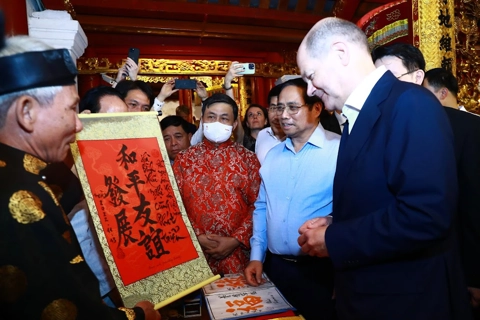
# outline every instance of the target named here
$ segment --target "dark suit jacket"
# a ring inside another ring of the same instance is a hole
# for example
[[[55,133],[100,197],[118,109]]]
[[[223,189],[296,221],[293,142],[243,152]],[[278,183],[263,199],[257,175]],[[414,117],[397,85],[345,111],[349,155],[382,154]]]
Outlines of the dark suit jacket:
[[[335,286],[339,318],[360,320],[467,319],[471,317],[466,289],[451,226],[457,202],[457,181],[454,156],[452,131],[442,107],[434,96],[422,87],[399,81],[388,70],[375,86],[365,103],[350,134],[345,127],[340,146],[334,183],[333,222],[326,231],[326,243],[329,254],[336,270]]]
[[[460,251],[464,268],[467,284],[470,287],[480,288],[480,117],[466,112],[457,110],[450,108],[445,108],[448,117],[453,130],[455,146],[455,152],[457,163],[457,171],[459,186],[458,219],[458,225],[460,244]]]
[[[342,133],[341,128],[340,130],[340,125],[335,115],[336,114],[330,113],[324,109],[321,114],[320,117],[320,122],[325,130],[327,130],[341,135]]]

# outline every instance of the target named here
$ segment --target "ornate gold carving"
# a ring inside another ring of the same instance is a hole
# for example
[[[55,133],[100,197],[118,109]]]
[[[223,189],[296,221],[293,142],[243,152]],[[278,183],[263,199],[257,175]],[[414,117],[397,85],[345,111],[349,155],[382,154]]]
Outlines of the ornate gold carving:
[[[84,262],[84,260],[81,255],[78,255],[70,261],[70,264],[77,264],[83,262]]]
[[[165,83],[170,80],[176,78],[172,77],[154,76],[137,76],[137,80],[139,80],[143,81],[147,83]]]
[[[38,183],[51,197],[56,205],[58,206],[60,205],[58,200],[57,197],[53,191],[49,186],[48,184],[42,181],[39,181]]]
[[[71,0],[64,0],[64,5],[65,9],[72,17],[74,20],[76,17],[76,13],[73,6],[70,1]]]
[[[22,224],[27,224],[36,222],[44,218],[45,214],[42,209],[42,204],[39,198],[31,192],[23,190],[21,190],[14,193],[11,197],[9,201],[9,209],[12,216],[16,221]]]
[[[150,75],[185,75],[200,76],[225,75],[231,62],[227,61],[199,60],[190,60],[192,61],[180,60],[148,59],[140,59],[139,64],[139,75],[137,79],[148,82],[166,82],[168,79],[175,78],[166,76],[162,78],[149,76]],[[80,74],[92,74],[109,73],[116,74],[123,61],[110,62],[108,58],[80,58],[77,62],[77,67]],[[255,76],[274,77],[280,77],[286,74],[300,74],[292,55],[291,59],[294,60],[290,63],[256,63],[256,69]]]
[[[457,58],[456,63],[458,71],[457,76],[459,86],[458,101],[460,105],[464,105],[467,110],[475,113],[480,114],[480,62],[479,33],[478,26],[480,23],[480,3],[477,1],[461,0],[456,0],[456,6],[457,10],[455,19]]]
[[[27,285],[27,279],[25,273],[17,267],[12,265],[5,265],[0,267],[0,302],[5,303],[12,303],[18,300],[22,294],[26,291]]]
[[[0,161],[0,167],[6,167],[6,162],[1,160]]]
[[[414,37],[418,38],[418,46],[425,58],[426,64],[426,70],[439,67],[451,68],[451,70],[455,75],[455,41],[454,28],[453,26],[454,16],[453,0],[431,0],[429,1],[419,1],[415,3],[418,7],[418,25],[414,27]]]
[[[43,311],[41,316],[41,320],[76,320],[78,312],[77,308],[74,303],[66,299],[58,299],[51,302]]]
[[[136,318],[136,316],[134,310],[122,307],[119,307],[121,308],[117,308],[120,310],[124,312],[125,312],[126,316],[128,320],[135,320]]]
[[[23,163],[24,169],[28,172],[35,174],[39,174],[41,170],[43,170],[47,165],[45,162],[29,154],[25,154],[23,161]]]
[[[397,9],[395,10],[390,13],[386,14],[386,18],[388,21],[392,21],[392,20],[394,21],[398,19],[400,17],[401,13],[399,9]]]
[[[247,108],[249,95],[247,91],[247,82],[245,77],[241,77],[239,80],[239,95],[240,99],[239,110],[241,116],[243,117]]]

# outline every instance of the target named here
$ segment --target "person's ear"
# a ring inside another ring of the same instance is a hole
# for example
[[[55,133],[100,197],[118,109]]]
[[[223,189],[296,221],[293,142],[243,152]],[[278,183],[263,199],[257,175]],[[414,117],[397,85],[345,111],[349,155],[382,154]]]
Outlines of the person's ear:
[[[233,128],[232,129],[233,132],[236,128],[238,124],[238,119],[234,121],[232,125]]]
[[[444,87],[440,89],[440,99],[443,100],[446,98],[447,98],[448,95],[448,91],[449,92],[447,88]]]
[[[14,109],[14,113],[17,121],[21,128],[27,132],[33,132],[34,128],[34,124],[38,117],[39,108],[41,108],[37,100],[30,96],[25,95],[18,98],[14,103],[12,107]]]
[[[343,42],[339,41],[338,42],[334,42],[332,45],[332,49],[337,57],[338,57],[342,65],[344,66],[348,65],[348,64],[350,60],[350,54],[348,46]]]
[[[423,70],[419,69],[420,70],[416,70],[414,74],[414,82],[419,85],[422,85],[423,81],[424,81],[425,73]]]
[[[190,142],[192,137],[192,133],[189,133],[187,134],[188,140]]]
[[[323,106],[321,102],[318,102],[314,103],[312,108],[312,112],[314,112],[314,115],[316,119],[321,113],[323,109]]]

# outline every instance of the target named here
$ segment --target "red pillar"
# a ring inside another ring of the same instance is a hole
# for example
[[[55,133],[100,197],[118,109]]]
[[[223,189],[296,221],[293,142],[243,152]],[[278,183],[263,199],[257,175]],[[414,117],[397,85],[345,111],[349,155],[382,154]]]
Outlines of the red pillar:
[[[82,98],[85,93],[90,89],[98,86],[103,85],[109,86],[109,84],[105,82],[103,82],[100,75],[98,74],[80,74],[82,75],[78,75],[78,90],[80,98]]]
[[[0,0],[0,9],[3,11],[5,20],[5,33],[7,36],[16,35],[28,35],[28,26],[26,4],[26,0]]]

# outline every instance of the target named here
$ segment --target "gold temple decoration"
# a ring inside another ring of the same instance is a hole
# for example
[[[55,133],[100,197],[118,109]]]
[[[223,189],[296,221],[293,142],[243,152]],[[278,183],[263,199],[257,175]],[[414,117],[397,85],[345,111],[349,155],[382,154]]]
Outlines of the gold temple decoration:
[[[76,17],[76,13],[74,8],[70,0],[63,0],[65,9],[71,16],[74,20]]]
[[[139,59],[139,75],[138,79],[149,82],[165,82],[160,80],[154,80],[159,76],[163,76],[162,80],[169,79],[168,75],[186,75],[199,76],[226,75],[231,62],[227,61],[201,60],[177,60],[155,59]],[[92,74],[109,73],[116,74],[124,61],[121,60],[112,62],[107,58],[100,58],[80,58],[77,62],[77,67],[80,74]],[[300,74],[296,63],[255,63],[256,70],[255,76],[278,78],[286,74]]]
[[[424,56],[426,63],[426,70],[439,67],[451,70],[454,75],[456,67],[455,62],[455,40],[454,17],[454,0],[413,0],[412,5],[413,15],[419,18],[415,21],[414,19],[413,27],[414,45],[420,49]]]
[[[247,90],[247,82],[245,78],[246,77],[242,77],[240,78],[239,79],[239,93],[240,101],[239,108],[239,112],[242,118],[244,117],[248,103],[247,98],[249,96]]]
[[[468,111],[480,114],[480,41],[478,24],[480,24],[480,3],[475,0],[456,0],[455,24],[456,34],[456,53],[457,77],[459,84],[458,103],[464,106]]]

